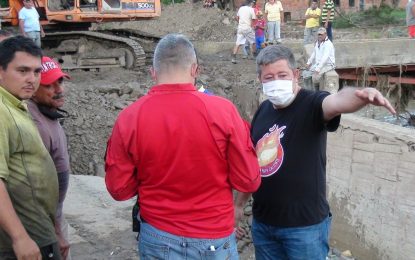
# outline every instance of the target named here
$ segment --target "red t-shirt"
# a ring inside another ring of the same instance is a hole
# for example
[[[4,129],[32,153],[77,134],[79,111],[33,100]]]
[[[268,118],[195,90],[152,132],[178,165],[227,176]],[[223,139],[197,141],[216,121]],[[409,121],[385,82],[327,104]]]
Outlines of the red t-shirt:
[[[260,182],[258,161],[249,136],[249,130],[243,121],[234,105],[226,99],[198,92],[192,84],[167,84],[154,86],[148,94],[121,112],[114,126],[112,134],[108,142],[106,158],[106,183],[108,191],[117,200],[126,200],[138,194],[142,217],[149,223],[157,228],[175,235],[196,238],[219,238],[227,236],[233,232],[234,214],[232,188],[243,192],[254,192],[259,186]]]
[[[261,29],[264,28],[265,28],[265,21],[262,17],[261,19],[257,19],[255,23],[255,35],[257,37],[263,37],[264,35],[264,29]],[[256,26],[261,26],[263,28],[257,28]]]

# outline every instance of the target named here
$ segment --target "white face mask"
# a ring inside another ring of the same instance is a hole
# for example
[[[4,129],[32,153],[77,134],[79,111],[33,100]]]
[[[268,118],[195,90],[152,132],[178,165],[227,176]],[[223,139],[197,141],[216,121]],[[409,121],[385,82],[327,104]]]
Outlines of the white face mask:
[[[264,83],[262,83],[264,96],[265,95],[275,106],[282,108],[286,107],[291,104],[292,101],[294,100],[295,96],[293,92],[293,81],[291,80],[273,80],[275,81],[271,81]]]

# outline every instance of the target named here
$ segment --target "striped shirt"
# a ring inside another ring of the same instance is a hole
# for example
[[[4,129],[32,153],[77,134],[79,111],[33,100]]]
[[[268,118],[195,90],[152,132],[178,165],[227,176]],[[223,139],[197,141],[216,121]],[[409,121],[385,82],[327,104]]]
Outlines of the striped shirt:
[[[334,8],[334,4],[333,0],[326,0],[324,5],[322,9],[322,13],[321,18],[322,16],[322,21],[323,23],[327,21],[327,20],[331,22],[334,20],[334,15],[335,11]],[[327,15],[330,10],[330,17],[327,17]]]

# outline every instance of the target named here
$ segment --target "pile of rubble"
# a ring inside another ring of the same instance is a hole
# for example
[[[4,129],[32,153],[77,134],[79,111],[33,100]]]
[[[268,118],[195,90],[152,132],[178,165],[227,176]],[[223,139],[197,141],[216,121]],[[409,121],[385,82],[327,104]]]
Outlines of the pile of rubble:
[[[65,109],[68,111],[69,116],[65,118],[64,125],[65,130],[68,137],[68,143],[71,160],[72,173],[86,175],[104,176],[103,161],[106,146],[106,142],[110,134],[116,118],[120,111],[140,97],[147,93],[149,85],[146,78],[141,84],[140,81],[131,81],[121,82],[98,79],[95,81],[86,81],[90,84],[83,83],[85,74],[77,78],[82,73],[76,73],[71,77],[75,80],[66,84],[67,92]]]

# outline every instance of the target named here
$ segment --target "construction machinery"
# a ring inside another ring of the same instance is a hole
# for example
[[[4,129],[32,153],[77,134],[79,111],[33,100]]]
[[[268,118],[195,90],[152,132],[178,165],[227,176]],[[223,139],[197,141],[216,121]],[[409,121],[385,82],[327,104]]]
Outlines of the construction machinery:
[[[114,67],[139,68],[145,65],[146,55],[143,45],[158,40],[157,37],[135,30],[125,29],[119,30],[115,29],[95,31],[91,30],[91,24],[115,21],[130,21],[154,18],[160,16],[161,11],[160,0],[33,0],[34,6],[39,14],[41,23],[46,32],[46,37],[42,39],[42,47],[47,55],[50,55],[58,59],[64,69]],[[0,0],[0,14],[3,25],[19,26],[18,13],[23,6],[22,0]]]

